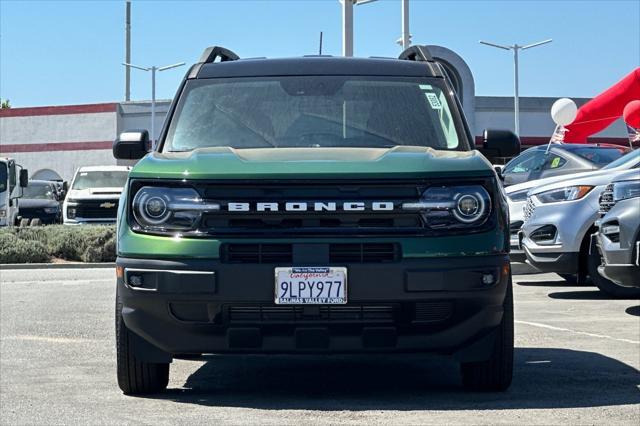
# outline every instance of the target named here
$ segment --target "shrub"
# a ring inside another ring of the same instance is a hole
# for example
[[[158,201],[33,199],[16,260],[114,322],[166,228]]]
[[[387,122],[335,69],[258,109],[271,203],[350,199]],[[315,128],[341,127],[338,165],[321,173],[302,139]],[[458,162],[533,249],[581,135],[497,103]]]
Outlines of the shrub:
[[[47,262],[50,260],[50,256],[47,252],[45,245],[38,241],[32,240],[25,240],[18,238],[14,233],[0,233],[0,263],[34,263]]]
[[[0,263],[21,263],[36,262],[31,260],[34,256],[24,254],[25,247],[29,246],[33,250],[38,251],[42,246],[47,262],[51,256],[67,260],[90,262],[115,261],[115,226],[73,226],[53,225],[38,227],[11,227],[0,230],[0,237],[3,238],[1,247],[7,252],[6,257],[0,258]],[[20,247],[22,255],[8,253],[18,253],[16,247]]]

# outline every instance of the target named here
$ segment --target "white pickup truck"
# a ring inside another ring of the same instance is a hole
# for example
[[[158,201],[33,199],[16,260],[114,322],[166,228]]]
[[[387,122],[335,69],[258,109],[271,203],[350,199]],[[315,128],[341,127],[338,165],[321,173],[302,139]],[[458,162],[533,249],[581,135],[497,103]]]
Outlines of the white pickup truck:
[[[89,167],[82,167],[77,170],[70,186],[63,205],[63,216],[64,224],[70,225],[87,224],[115,224],[120,196],[126,183],[130,167],[126,166],[93,166]]]
[[[14,161],[14,159],[4,157],[0,157],[0,226],[16,225],[19,224],[19,198],[22,197],[24,187],[28,186],[28,171]]]

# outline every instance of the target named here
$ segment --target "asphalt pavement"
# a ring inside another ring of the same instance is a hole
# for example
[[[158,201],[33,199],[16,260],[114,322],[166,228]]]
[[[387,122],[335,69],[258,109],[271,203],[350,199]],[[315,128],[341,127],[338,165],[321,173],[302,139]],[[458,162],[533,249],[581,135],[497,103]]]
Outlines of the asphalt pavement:
[[[19,424],[325,424],[640,424],[640,300],[612,300],[591,287],[571,287],[554,274],[514,275],[516,338],[514,383],[508,392],[491,394],[468,393],[462,389],[456,365],[448,359],[425,356],[218,356],[209,361],[173,361],[168,391],[143,398],[123,396],[115,383],[114,313],[114,272],[106,269],[33,269],[29,270],[0,270],[0,424]]]

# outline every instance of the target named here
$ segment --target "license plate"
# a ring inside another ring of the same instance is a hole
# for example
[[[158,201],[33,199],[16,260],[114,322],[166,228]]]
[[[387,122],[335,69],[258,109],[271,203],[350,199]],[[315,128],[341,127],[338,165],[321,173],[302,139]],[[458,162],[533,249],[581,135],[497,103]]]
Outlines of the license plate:
[[[347,304],[347,271],[345,267],[284,267],[275,269],[275,304]]]

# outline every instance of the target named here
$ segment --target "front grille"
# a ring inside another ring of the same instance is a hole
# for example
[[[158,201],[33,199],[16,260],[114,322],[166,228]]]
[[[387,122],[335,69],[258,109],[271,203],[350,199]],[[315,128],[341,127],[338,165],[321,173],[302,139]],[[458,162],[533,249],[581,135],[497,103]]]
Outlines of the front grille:
[[[76,205],[75,206],[76,211],[75,218],[98,219],[116,219],[117,215],[118,205],[119,199],[102,199],[100,200],[75,200]]]
[[[533,202],[531,197],[527,197],[527,202],[523,208],[523,212],[524,214],[525,220],[529,219],[531,217],[535,210],[535,205]]]
[[[381,323],[389,323],[394,322],[398,305],[355,305],[335,306],[327,305],[305,306],[242,305],[232,305],[223,307],[225,321],[229,323],[259,323],[263,324],[276,323],[323,322],[329,323],[333,322],[344,323],[354,322]]]
[[[334,243],[327,246],[318,244],[318,253],[323,252],[323,248],[328,250],[328,262],[333,263],[378,263],[398,261],[401,257],[400,245],[395,243],[357,243],[353,244],[343,243]],[[221,245],[220,252],[220,257],[223,263],[269,264],[273,263],[288,264],[293,262],[294,249],[292,244],[253,244],[229,243]]]
[[[601,194],[599,200],[599,215],[604,216],[615,204],[613,196],[613,184],[609,184],[604,190]]]

